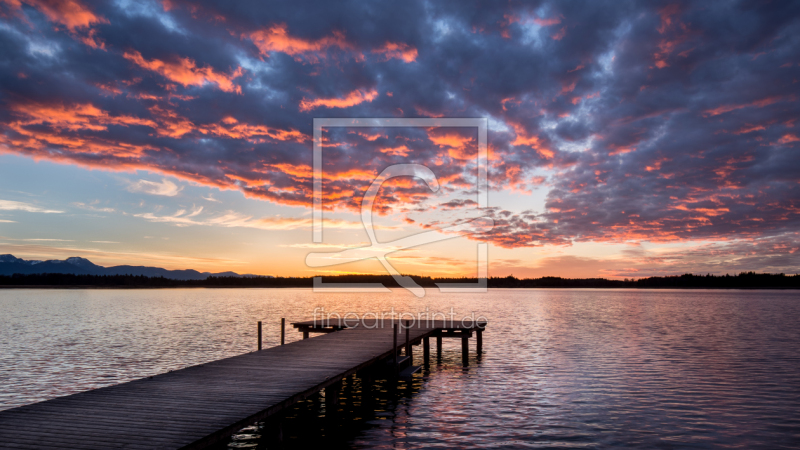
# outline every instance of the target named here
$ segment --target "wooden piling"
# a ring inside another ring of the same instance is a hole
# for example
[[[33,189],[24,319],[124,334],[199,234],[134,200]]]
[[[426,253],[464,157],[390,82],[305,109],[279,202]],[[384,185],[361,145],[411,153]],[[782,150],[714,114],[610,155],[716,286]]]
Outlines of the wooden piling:
[[[397,325],[398,324],[394,323],[392,324],[393,344],[394,366],[397,367],[398,363],[397,341]]]
[[[332,417],[334,411],[336,410],[339,403],[339,397],[342,384],[341,380],[330,385],[325,388],[325,395],[326,417]]]
[[[309,338],[309,332],[307,331],[303,331],[303,338],[304,340]]]
[[[284,345],[285,343],[285,318],[281,318],[281,334],[280,345]]]
[[[358,374],[361,384],[361,401],[362,407],[368,408],[372,404],[373,396],[373,374],[371,370],[365,370]]]
[[[478,355],[482,354],[482,330],[478,329],[477,331],[476,329],[477,352]]]
[[[423,339],[423,357],[425,367],[430,365],[430,345],[429,338],[430,337],[426,336]]]
[[[442,357],[442,337],[439,335],[436,336],[437,354],[437,361],[441,363]]]
[[[262,322],[258,320],[257,333],[257,347],[260,352],[262,349]]]
[[[465,332],[462,332],[462,363],[464,367],[469,366],[469,334]]]
[[[410,359],[409,363],[413,363],[413,359],[412,348],[410,341],[410,321],[406,320],[405,323],[406,332],[405,334],[406,336],[405,353]]]

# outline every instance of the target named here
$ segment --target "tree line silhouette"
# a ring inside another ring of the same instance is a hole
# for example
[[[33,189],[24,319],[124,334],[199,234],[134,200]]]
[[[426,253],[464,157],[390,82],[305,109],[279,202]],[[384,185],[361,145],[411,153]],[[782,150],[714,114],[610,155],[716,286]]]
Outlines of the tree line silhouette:
[[[736,275],[702,275],[686,274],[682,275],[618,280],[599,278],[575,279],[556,277],[526,278],[522,279],[512,276],[487,278],[487,285],[491,288],[709,288],[760,289],[800,289],[800,275],[792,275],[743,272]],[[93,287],[124,288],[219,287],[263,288],[276,287],[313,287],[313,277],[222,277],[211,276],[203,280],[177,280],[168,278],[126,275],[111,275],[107,276],[62,274],[15,274],[11,276],[0,276],[0,287]],[[390,288],[400,287],[391,275],[339,275],[321,277],[324,283],[381,283]],[[422,287],[436,287],[436,283],[476,283],[478,278],[438,278],[410,275]]]

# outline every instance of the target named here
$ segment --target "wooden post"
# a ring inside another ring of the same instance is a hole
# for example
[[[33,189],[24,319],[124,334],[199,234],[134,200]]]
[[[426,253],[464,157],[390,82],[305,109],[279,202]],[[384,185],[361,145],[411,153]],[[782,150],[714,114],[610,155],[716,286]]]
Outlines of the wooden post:
[[[469,335],[466,331],[462,331],[462,363],[464,367],[469,366]]]
[[[261,351],[262,349],[262,322],[260,321],[258,321],[258,333],[257,331],[258,337],[258,350]]]
[[[395,323],[392,324],[393,344],[394,364],[396,369],[398,363],[397,340],[397,328],[396,330],[397,324]]]
[[[271,441],[278,442],[283,442],[283,428],[281,420],[275,420],[267,423],[263,430],[261,434],[268,436]]]
[[[438,334],[436,338],[437,350],[437,361],[441,362],[442,356],[442,337]]]
[[[304,330],[303,333],[303,339],[308,339],[309,337],[309,332],[308,330]]]
[[[285,318],[281,318],[281,336],[280,345],[284,345],[285,343]]]
[[[337,382],[333,383],[325,388],[325,397],[326,413],[326,417],[332,417],[332,414],[336,408],[339,403],[339,398],[340,390],[342,386],[342,381]]]
[[[424,365],[429,367],[430,363],[430,347],[429,338],[430,337],[426,336],[423,339],[423,353]]]
[[[412,349],[410,341],[410,321],[406,320],[405,324],[406,330],[406,356],[410,357],[409,363],[413,363],[413,360]]]
[[[477,350],[477,354],[482,354],[482,330],[478,329],[477,331],[476,329]]]
[[[361,383],[361,399],[362,407],[368,407],[368,405],[371,405],[373,398],[373,376],[371,371],[368,369],[364,371],[358,373]]]

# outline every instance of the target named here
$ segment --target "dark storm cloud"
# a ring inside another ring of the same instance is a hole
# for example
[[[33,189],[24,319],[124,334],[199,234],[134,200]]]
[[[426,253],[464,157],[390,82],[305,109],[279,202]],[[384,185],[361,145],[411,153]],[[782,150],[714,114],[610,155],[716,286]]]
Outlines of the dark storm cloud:
[[[0,4],[0,115],[3,151],[111,170],[146,169],[284,204],[309,205],[311,189],[311,125],[313,117],[490,117],[491,188],[525,193],[537,185],[548,190],[545,211],[491,210],[497,227],[482,238],[508,248],[575,241],[682,240],[779,235],[797,229],[800,213],[798,99],[797,81],[800,77],[800,5],[792,2],[693,3],[689,2],[542,2],[506,5],[492,2],[318,3],[206,2],[84,2],[73,0],[6,0]],[[325,144],[326,206],[358,210],[360,195],[388,163],[429,163],[449,193],[467,195],[473,180],[475,142],[453,130],[359,130],[365,132],[327,131]],[[386,187],[378,211],[391,213],[393,206],[422,201],[429,191],[420,182],[399,182]],[[442,208],[475,207],[462,199],[442,204]]]

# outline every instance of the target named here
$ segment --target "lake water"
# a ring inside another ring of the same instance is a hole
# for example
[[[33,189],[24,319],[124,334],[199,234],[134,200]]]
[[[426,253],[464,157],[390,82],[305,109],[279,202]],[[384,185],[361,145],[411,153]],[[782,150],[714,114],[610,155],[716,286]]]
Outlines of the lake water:
[[[381,383],[374,407],[367,411],[345,401],[338,422],[320,420],[318,403],[302,404],[287,413],[284,447],[303,448],[321,435],[332,448],[684,448],[800,448],[800,291],[610,290],[494,290],[486,294],[441,294],[430,291],[422,300],[406,294],[316,293],[301,289],[188,289],[184,290],[0,290],[0,410],[255,350],[256,321],[263,320],[266,347],[278,344],[280,317],[293,321],[309,319],[317,306],[335,312],[449,311],[451,306],[459,317],[475,312],[489,318],[482,358],[473,353],[470,368],[461,369],[460,341],[444,339],[444,361],[396,389]],[[224,446],[231,448],[270,448],[269,423],[249,428]],[[287,341],[302,337],[289,328]]]

